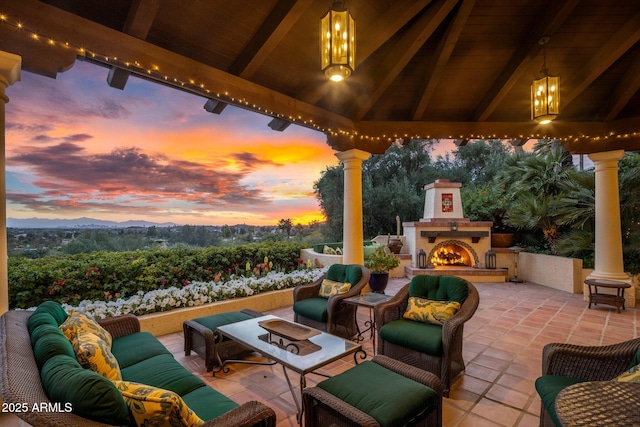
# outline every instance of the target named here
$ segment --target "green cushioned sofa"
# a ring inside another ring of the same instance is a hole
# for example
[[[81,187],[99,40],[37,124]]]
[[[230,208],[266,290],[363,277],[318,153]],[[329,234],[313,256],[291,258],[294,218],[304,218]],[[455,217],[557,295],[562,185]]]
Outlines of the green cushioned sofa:
[[[72,345],[58,327],[68,316],[58,303],[45,302],[34,311],[10,311],[0,316],[0,388],[2,401],[18,410],[11,412],[34,426],[80,426],[131,425],[129,410],[121,394],[109,380],[90,370],[82,368],[76,359]],[[138,319],[131,315],[125,315],[98,321],[113,337],[112,352],[118,361],[123,379],[173,391],[182,397],[186,404],[209,426],[275,426],[275,412],[257,400],[240,405],[207,385],[183,367],[163,345],[149,332],[141,332]],[[43,405],[54,410],[38,411]]]

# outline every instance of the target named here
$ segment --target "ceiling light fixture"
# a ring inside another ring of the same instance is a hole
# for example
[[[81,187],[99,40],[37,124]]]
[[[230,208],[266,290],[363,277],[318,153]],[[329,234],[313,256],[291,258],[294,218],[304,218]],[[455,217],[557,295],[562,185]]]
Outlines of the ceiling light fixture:
[[[337,0],[333,2],[332,7],[320,21],[320,34],[321,68],[325,74],[332,81],[339,82],[351,75],[355,68],[355,22],[345,5],[344,0]]]
[[[546,45],[551,38],[548,36],[540,38],[539,43],[543,48],[543,65],[539,75],[538,79],[534,80],[531,86],[531,118],[541,124],[547,124],[556,118],[559,113],[559,101],[560,97],[559,88],[559,77],[549,75],[546,65]]]

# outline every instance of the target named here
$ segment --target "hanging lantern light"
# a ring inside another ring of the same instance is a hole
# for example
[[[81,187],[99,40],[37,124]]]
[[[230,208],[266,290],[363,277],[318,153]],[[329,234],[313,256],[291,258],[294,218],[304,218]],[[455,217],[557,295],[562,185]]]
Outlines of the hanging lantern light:
[[[555,119],[559,113],[559,100],[560,96],[559,87],[559,77],[551,76],[548,74],[548,70],[546,66],[546,50],[545,45],[551,38],[545,35],[538,43],[543,46],[543,65],[537,80],[534,80],[531,86],[531,118],[541,124],[546,124]]]
[[[355,22],[345,5],[344,0],[335,0],[332,7],[320,21],[320,34],[321,68],[327,77],[336,82],[341,81],[350,76],[355,68]]]

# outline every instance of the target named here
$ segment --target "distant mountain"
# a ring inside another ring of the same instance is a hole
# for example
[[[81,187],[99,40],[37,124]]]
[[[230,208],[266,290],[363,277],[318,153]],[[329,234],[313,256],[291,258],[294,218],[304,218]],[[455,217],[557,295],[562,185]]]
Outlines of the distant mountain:
[[[84,217],[75,219],[54,219],[32,218],[23,219],[7,218],[7,227],[16,228],[116,228],[139,227],[170,227],[179,225],[171,222],[157,223],[140,220],[132,220],[121,222],[102,220],[91,218]]]

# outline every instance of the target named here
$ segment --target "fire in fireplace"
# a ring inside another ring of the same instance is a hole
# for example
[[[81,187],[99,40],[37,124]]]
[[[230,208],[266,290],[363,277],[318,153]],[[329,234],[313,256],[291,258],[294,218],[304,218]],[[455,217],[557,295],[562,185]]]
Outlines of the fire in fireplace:
[[[461,242],[447,241],[435,246],[429,255],[428,259],[430,264],[435,267],[460,266],[466,266],[473,267],[474,265],[473,259],[468,250],[462,245],[457,243]]]

